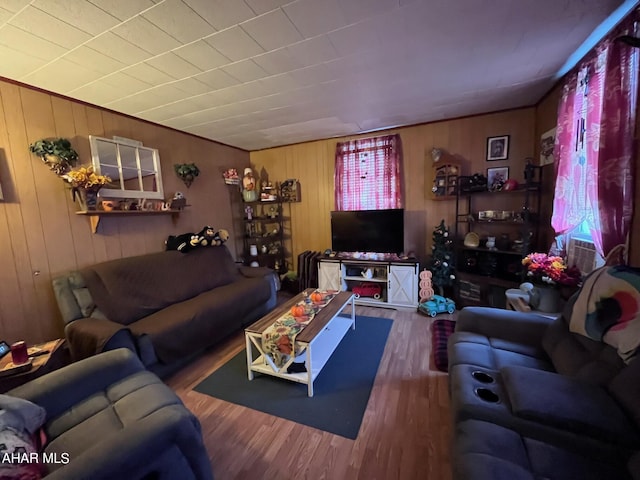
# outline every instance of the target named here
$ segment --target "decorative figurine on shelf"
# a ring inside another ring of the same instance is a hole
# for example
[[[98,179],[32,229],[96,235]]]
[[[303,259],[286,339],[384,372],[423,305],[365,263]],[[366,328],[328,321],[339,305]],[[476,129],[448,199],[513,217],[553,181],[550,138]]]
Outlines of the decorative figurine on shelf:
[[[172,198],[167,201],[170,210],[182,210],[186,205],[186,198],[182,192],[177,191]]]
[[[244,210],[245,210],[246,218],[248,220],[252,220],[253,218],[253,208],[250,206],[246,206]]]
[[[454,313],[456,307],[454,301],[449,298],[444,297],[439,295],[433,295],[433,296],[419,304],[418,309],[419,312],[429,316],[434,317],[439,313],[445,313],[445,312],[450,314]]]
[[[258,200],[258,193],[256,187],[256,180],[254,176],[251,168],[247,167],[244,171],[244,175],[242,180],[243,194],[243,198],[245,202],[253,202]]]
[[[234,168],[230,168],[224,171],[223,173],[223,177],[224,177],[225,184],[232,185],[239,185],[240,183],[240,178],[236,169]]]

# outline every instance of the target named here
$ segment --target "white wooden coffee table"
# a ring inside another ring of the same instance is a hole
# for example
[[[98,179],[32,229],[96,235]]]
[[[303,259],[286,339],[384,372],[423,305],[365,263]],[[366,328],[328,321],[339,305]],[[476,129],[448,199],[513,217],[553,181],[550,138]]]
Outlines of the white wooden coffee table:
[[[350,328],[355,329],[355,305],[353,295],[349,292],[340,292],[323,308],[315,315],[313,319],[297,336],[295,341],[296,345],[301,351],[297,358],[304,355],[306,372],[296,373],[287,373],[287,369],[294,361],[293,356],[282,367],[278,368],[267,354],[262,350],[262,333],[284,314],[290,310],[292,306],[303,300],[305,293],[310,295],[315,289],[309,289],[275,309],[264,317],[245,329],[246,350],[247,356],[248,378],[252,380],[256,372],[281,378],[291,381],[308,385],[308,396],[313,397],[313,383],[328,360]],[[339,315],[347,306],[351,307],[349,318]],[[254,351],[257,355],[254,359]]]

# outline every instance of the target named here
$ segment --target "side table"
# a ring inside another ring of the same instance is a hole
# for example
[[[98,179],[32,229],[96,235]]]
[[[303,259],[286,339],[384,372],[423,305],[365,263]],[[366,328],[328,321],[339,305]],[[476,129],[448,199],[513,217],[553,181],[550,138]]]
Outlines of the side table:
[[[0,377],[0,393],[4,393],[8,391],[54,370],[58,369],[70,363],[70,356],[64,339],[58,339],[43,343],[34,345],[28,348],[28,353],[33,362],[30,369],[22,372]],[[0,360],[0,370],[4,369],[11,361],[11,354],[9,353]],[[33,357],[33,354],[39,351],[48,352]]]

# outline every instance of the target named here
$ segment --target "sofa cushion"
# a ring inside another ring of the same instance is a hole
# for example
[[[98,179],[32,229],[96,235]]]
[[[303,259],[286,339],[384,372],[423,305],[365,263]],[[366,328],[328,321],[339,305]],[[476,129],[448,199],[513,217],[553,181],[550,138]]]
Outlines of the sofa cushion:
[[[627,472],[625,459],[608,455],[600,455],[596,449],[582,449],[576,444],[561,444],[549,443],[528,437],[514,430],[483,421],[467,420],[456,425],[455,431],[453,471],[455,480],[521,480],[566,479],[594,480],[611,479],[623,480],[631,478]]]
[[[625,445],[638,445],[640,440],[637,432],[629,418],[604,388],[571,377],[524,367],[505,367],[501,371],[504,386],[510,401],[513,414],[521,418],[613,443]]]
[[[176,251],[169,251],[120,259],[102,263],[83,269],[81,273],[97,306],[112,321],[127,325],[162,309],[196,296],[201,293],[230,283],[241,277],[227,248],[223,246],[194,249],[186,254]]]
[[[232,284],[204,292],[193,298],[171,305],[128,326],[135,336],[148,335],[161,362],[166,364],[212,345],[212,339],[220,339],[242,327],[242,322],[256,306],[267,301],[271,294],[271,285],[262,278],[242,278]]]
[[[474,365],[492,370],[499,370],[502,366],[513,365],[518,365],[547,370],[553,370],[552,366],[543,350],[533,346],[521,344],[470,332],[456,331],[449,339],[448,347],[449,367],[460,364]]]
[[[619,265],[610,267],[603,267],[591,273],[584,282],[574,306],[570,321],[570,330],[598,341],[603,341],[617,349],[620,356],[627,361],[633,355],[640,344],[640,268]]]
[[[47,436],[50,440],[45,449],[46,453],[68,454],[70,458],[74,458],[93,445],[96,435],[106,438],[158,410],[171,405],[182,405],[180,399],[153,374],[147,371],[140,371],[121,380],[83,400],[59,416],[48,421],[46,427]],[[62,465],[47,465],[52,470]]]
[[[561,317],[554,321],[548,328],[542,340],[542,345],[546,353],[551,360],[556,371],[561,374],[576,377],[591,383],[605,386],[624,366],[624,362],[617,354],[616,350],[602,342],[598,342],[578,334],[570,332],[567,322]]]

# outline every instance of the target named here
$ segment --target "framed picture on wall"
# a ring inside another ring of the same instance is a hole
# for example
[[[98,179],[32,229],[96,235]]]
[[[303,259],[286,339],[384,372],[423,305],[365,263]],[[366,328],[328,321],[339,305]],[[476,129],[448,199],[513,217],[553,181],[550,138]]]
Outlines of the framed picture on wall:
[[[486,160],[489,161],[505,160],[508,159],[509,143],[510,135],[502,135],[504,136],[488,137],[487,142],[487,155]]]
[[[554,149],[556,133],[556,127],[542,134],[540,141],[540,160],[539,165],[542,166],[554,163]]]
[[[509,167],[498,167],[494,168],[487,168],[487,186],[490,191],[500,190],[506,181],[509,177]]]

